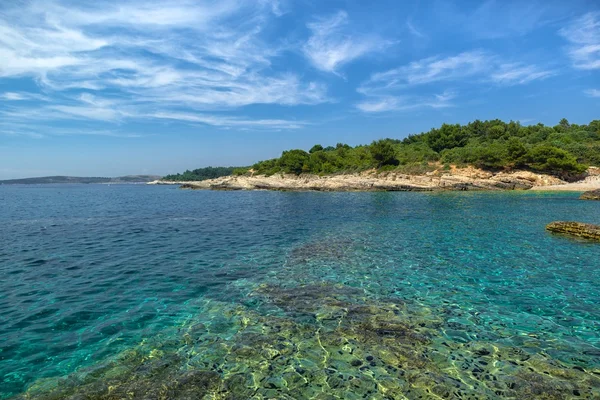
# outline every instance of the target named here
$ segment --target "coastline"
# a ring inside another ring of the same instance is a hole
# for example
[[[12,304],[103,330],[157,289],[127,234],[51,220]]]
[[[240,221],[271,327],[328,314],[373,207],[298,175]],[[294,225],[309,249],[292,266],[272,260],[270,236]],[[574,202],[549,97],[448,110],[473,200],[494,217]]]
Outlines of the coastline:
[[[561,185],[539,186],[535,186],[530,190],[539,191],[567,191],[580,192],[591,191],[600,189],[600,174],[595,176],[589,176],[583,180],[578,182],[568,183]]]
[[[180,185],[182,189],[203,190],[264,190],[287,191],[462,191],[485,190],[493,191],[504,190],[580,191],[600,189],[600,169],[591,167],[588,176],[580,181],[569,183],[551,175],[534,173],[529,171],[517,171],[493,173],[474,168],[467,168],[453,168],[447,171],[436,171],[421,175],[411,175],[394,172],[377,172],[372,170],[359,173],[323,176],[311,175],[288,175],[278,174],[270,176],[259,175],[251,176],[229,176],[202,181],[182,182],[173,182],[160,180],[148,183],[156,185]]]

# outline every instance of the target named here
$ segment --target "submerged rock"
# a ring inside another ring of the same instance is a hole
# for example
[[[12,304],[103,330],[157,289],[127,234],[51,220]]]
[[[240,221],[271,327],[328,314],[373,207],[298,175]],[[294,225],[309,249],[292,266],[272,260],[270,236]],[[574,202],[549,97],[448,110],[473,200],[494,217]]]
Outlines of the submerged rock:
[[[556,221],[558,222],[553,222],[547,225],[546,228],[548,230],[555,233],[559,233],[582,238],[600,241],[600,225],[595,225],[576,222],[572,222]]]
[[[373,298],[363,289],[321,282],[299,286],[261,285],[248,295],[259,300],[260,306],[249,309],[239,305],[207,301],[201,314],[227,320],[236,328],[224,335],[207,324],[194,322],[146,340],[138,346],[98,366],[77,372],[67,377],[45,379],[33,385],[16,400],[33,400],[202,399],[383,399],[582,399],[600,398],[600,375],[593,370],[600,360],[577,355],[578,364],[565,364],[544,351],[528,351],[507,345],[501,336],[473,339],[467,342],[453,340],[447,333],[459,325],[451,321],[453,316],[442,310],[432,309],[397,298],[381,299]]]
[[[587,200],[600,200],[600,189],[596,189],[598,190],[588,191],[586,192],[581,195],[580,199]]]

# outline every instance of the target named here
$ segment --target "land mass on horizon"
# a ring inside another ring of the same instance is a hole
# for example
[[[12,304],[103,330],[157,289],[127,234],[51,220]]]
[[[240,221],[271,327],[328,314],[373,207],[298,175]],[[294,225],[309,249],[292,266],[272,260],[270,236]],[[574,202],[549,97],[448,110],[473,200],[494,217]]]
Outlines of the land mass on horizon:
[[[0,184],[94,184],[103,183],[107,184],[136,183],[145,183],[153,181],[160,178],[160,176],[154,175],[126,175],[128,176],[114,177],[84,177],[62,176],[53,176],[39,177],[4,180],[0,180]]]

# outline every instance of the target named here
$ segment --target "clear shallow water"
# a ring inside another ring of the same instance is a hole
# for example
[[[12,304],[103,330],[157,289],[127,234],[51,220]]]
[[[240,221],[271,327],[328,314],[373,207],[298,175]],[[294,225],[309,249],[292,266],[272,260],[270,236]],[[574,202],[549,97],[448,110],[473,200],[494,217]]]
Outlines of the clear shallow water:
[[[600,223],[600,204],[578,200],[574,193],[312,193],[182,191],[172,187],[124,185],[69,185],[65,186],[0,186],[0,398],[7,398],[28,390],[28,397],[62,398],[83,393],[119,398],[119,390],[141,397],[197,398],[199,393],[224,398],[329,398],[356,398],[501,397],[594,398],[600,391],[600,246],[548,234],[543,227],[554,219]]]

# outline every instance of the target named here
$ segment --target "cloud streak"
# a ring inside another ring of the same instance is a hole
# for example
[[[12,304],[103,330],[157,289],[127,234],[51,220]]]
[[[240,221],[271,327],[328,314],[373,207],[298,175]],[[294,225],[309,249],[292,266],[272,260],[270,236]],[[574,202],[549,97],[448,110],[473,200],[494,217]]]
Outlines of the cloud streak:
[[[451,100],[457,96],[456,92],[450,91],[445,92],[428,96],[411,95],[395,96],[376,96],[363,102],[358,103],[356,106],[360,111],[367,113],[379,113],[391,111],[407,111],[425,108],[439,109],[453,107]]]
[[[287,106],[320,104],[328,101],[327,88],[323,83],[303,80],[299,75],[287,71],[277,72],[272,69],[272,60],[281,55],[282,50],[275,44],[263,41],[262,30],[267,21],[283,14],[279,1],[255,1],[227,0],[219,2],[183,1],[175,3],[127,1],[123,2],[109,1],[97,5],[39,1],[34,0],[21,7],[6,8],[0,16],[0,78],[32,78],[52,96],[54,104],[44,107],[36,114],[48,119],[85,119],[111,122],[152,117],[158,111],[178,115],[175,111],[198,112],[233,110],[250,105],[263,104]],[[249,119],[205,119],[206,123],[218,126],[272,126],[264,122],[255,124]],[[1,98],[12,101],[24,100],[27,96],[7,91]],[[271,124],[279,129],[287,124]],[[110,92],[111,101],[104,97]]]
[[[574,68],[584,70],[591,70],[600,69],[600,12],[589,12],[573,21],[559,31],[560,35],[564,37],[569,42],[568,53]]]
[[[434,83],[439,92],[439,86],[445,84],[464,84],[475,83],[499,86],[523,85],[533,81],[546,79],[557,74],[556,71],[530,64],[500,62],[501,58],[491,53],[480,50],[475,50],[444,57],[439,56],[431,57],[412,62],[407,65],[374,74],[358,88],[358,92],[368,97],[368,100],[358,103],[356,108],[365,112],[379,112],[396,110],[408,110],[419,107],[442,108],[449,107],[453,105],[450,101],[456,97],[456,92],[447,89],[441,94],[431,94],[429,99],[422,94],[417,96],[409,93],[419,88],[420,94]]]
[[[587,89],[589,90],[585,90],[584,92],[587,96],[595,98],[600,98],[600,89]]]
[[[462,30],[471,37],[485,40],[524,36],[537,29],[541,28],[564,18],[565,13],[569,11],[569,6],[564,1],[542,0],[490,0],[475,2],[470,2],[446,0],[437,0],[431,9],[437,16],[436,20],[446,24],[454,30]]]
[[[391,42],[375,35],[362,35],[354,33],[350,33],[348,13],[340,11],[335,14],[327,18],[320,19],[310,23],[307,26],[311,32],[311,35],[303,48],[304,54],[314,67],[325,72],[338,73],[339,68],[348,63],[372,53],[379,52],[391,45]]]

